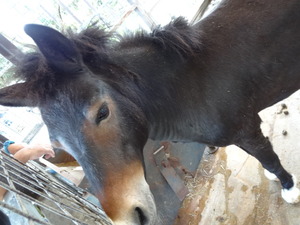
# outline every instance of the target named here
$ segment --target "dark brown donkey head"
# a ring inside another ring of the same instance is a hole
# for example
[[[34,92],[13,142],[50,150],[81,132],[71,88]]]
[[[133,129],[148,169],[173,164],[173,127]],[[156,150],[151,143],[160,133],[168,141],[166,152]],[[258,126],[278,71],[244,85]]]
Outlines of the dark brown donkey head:
[[[92,186],[94,194],[98,197],[105,211],[116,225],[134,225],[157,224],[156,220],[157,216],[155,204],[144,175],[142,150],[148,137],[147,123],[144,115],[140,108],[134,103],[137,97],[128,98],[133,95],[129,85],[135,77],[120,67],[111,63],[105,52],[105,43],[108,36],[99,30],[90,29],[73,38],[68,38],[57,31],[40,25],[27,25],[24,30],[35,42],[41,51],[27,54],[18,67],[16,73],[23,81],[2,89],[0,93],[0,104],[8,106],[22,106],[39,107],[42,117],[48,128],[51,140],[60,143],[68,152],[72,154],[81,165]]]

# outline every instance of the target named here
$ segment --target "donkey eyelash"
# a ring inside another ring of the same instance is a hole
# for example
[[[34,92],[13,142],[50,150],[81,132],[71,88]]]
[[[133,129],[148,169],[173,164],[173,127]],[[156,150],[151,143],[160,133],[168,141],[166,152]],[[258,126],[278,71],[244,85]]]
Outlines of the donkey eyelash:
[[[107,103],[104,103],[104,105],[103,103],[98,111],[95,122],[96,122],[97,125],[99,125],[102,120],[106,119],[109,115],[109,109]]]

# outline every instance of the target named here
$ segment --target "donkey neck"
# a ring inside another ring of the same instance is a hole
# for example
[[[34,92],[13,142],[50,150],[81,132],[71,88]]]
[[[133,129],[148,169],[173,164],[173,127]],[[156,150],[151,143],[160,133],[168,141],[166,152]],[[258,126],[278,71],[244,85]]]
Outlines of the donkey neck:
[[[193,60],[184,60],[177,53],[171,54],[149,46],[141,46],[134,48],[121,50],[116,54],[114,59],[117,64],[120,64],[128,70],[138,75],[139,78],[135,86],[134,84],[136,95],[140,97],[135,103],[143,110],[148,121],[150,138],[153,139],[159,139],[179,141],[195,141],[196,137],[195,130],[190,128],[195,121],[195,111],[190,100],[193,94],[193,90],[197,89],[197,86],[192,79],[193,73],[187,69]],[[192,123],[185,123],[190,120]]]

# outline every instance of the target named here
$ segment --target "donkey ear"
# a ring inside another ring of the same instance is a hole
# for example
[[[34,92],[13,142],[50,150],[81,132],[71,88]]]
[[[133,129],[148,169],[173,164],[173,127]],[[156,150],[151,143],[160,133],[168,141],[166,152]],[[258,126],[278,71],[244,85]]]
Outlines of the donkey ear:
[[[42,53],[45,57],[50,67],[58,72],[75,73],[80,71],[82,67],[81,64],[81,57],[76,48],[74,43],[69,40],[69,39],[59,32],[49,27],[44,26],[35,24],[29,24],[24,27],[25,32],[32,38],[39,48]]]
[[[18,83],[13,85],[0,89],[0,105],[9,106],[23,106],[34,107],[38,106],[38,100],[31,96],[31,99],[26,87],[26,83]]]

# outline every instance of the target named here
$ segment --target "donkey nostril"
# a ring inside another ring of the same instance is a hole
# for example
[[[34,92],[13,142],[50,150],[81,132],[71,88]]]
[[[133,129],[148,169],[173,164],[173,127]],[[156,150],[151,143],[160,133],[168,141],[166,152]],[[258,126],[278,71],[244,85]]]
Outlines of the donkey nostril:
[[[141,208],[137,207],[136,206],[135,210],[137,214],[139,221],[141,225],[146,225],[148,222],[148,220]]]

